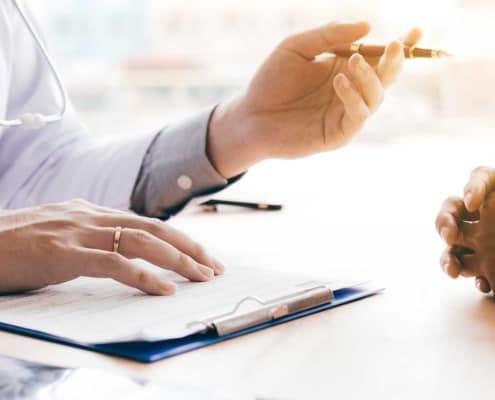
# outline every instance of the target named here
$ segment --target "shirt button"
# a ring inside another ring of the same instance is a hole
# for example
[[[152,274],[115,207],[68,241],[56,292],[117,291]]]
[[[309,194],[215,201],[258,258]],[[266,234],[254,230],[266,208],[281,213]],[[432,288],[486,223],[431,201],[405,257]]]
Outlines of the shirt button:
[[[181,175],[177,180],[177,184],[180,188],[184,190],[187,190],[191,189],[192,185],[192,181],[190,177],[186,175]]]

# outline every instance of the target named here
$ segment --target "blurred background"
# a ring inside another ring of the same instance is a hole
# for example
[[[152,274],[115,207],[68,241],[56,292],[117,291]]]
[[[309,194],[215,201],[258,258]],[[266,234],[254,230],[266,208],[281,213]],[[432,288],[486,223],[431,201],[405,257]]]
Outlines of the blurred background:
[[[495,2],[488,0],[417,0],[413,2],[397,0],[348,0],[344,1],[320,0],[212,0],[207,2],[188,0],[29,0],[30,4],[43,28],[51,52],[58,65],[72,100],[83,119],[95,135],[132,134],[156,129],[167,123],[210,104],[229,98],[247,84],[260,62],[279,41],[289,34],[337,19],[368,19],[374,27],[369,42],[384,43],[398,37],[411,26],[420,26],[426,31],[421,45],[447,50],[457,56],[447,61],[429,60],[409,60],[399,83],[391,91],[379,114],[371,120],[365,132],[358,140],[362,142],[382,142],[410,135],[462,133],[473,128],[473,117],[477,122],[477,129],[490,131],[495,101],[492,91],[495,86],[495,63],[494,50],[486,46],[494,35]]]

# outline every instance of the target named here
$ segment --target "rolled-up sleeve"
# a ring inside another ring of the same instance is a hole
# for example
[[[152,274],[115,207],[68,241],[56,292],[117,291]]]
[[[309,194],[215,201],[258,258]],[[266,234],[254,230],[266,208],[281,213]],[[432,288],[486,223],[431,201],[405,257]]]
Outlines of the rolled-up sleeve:
[[[208,158],[206,150],[209,121],[214,110],[213,106],[180,122],[166,127],[160,131],[151,144],[144,158],[131,199],[131,207],[136,213],[157,217],[166,218],[178,212],[194,197],[209,194],[222,189],[240,177],[227,180],[218,173]]]

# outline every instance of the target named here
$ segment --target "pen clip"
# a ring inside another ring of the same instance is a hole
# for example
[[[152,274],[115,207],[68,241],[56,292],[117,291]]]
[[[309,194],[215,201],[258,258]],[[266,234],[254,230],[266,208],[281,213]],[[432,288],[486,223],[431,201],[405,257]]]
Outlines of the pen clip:
[[[231,311],[205,319],[191,322],[188,326],[199,324],[208,329],[215,329],[219,336],[223,336],[277,319],[324,304],[329,303],[334,299],[333,291],[326,285],[320,285],[301,290],[274,298],[269,300],[264,300],[256,296],[247,296],[238,301],[234,306]],[[249,301],[253,301],[259,305],[259,308],[239,313],[241,306]]]

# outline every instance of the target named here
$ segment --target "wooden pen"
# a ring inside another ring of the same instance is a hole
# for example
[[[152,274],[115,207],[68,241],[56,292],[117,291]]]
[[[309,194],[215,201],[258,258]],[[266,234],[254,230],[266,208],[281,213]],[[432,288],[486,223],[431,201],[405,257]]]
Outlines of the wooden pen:
[[[349,57],[355,54],[360,54],[366,57],[381,57],[385,52],[386,46],[374,45],[368,45],[360,43],[354,43],[344,47],[337,47],[332,50],[332,53],[338,56],[345,57]],[[404,46],[404,56],[409,59],[418,58],[439,58],[450,57],[451,55],[445,51],[432,49],[428,49],[409,46]]]

